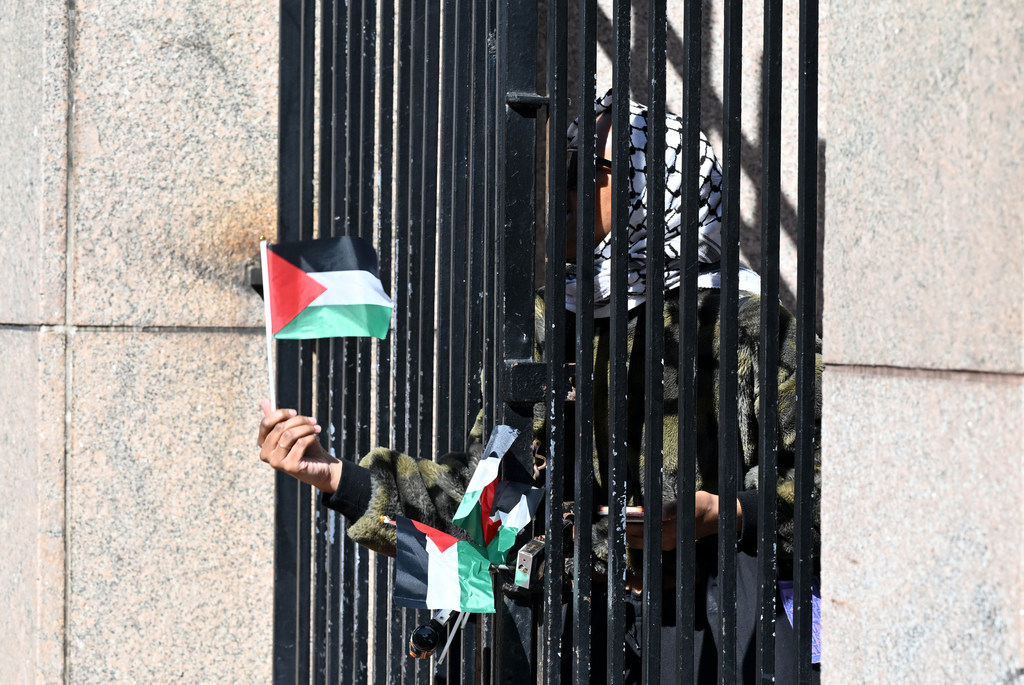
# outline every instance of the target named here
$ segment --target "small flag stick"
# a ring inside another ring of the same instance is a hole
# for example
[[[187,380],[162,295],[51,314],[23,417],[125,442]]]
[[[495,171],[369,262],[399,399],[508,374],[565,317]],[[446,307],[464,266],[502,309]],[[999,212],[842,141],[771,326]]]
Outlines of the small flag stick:
[[[435,668],[443,664],[445,658],[455,635],[457,631],[461,630],[469,619],[469,612],[464,612],[455,622],[449,631],[449,635],[446,643],[439,657],[437,657]]]
[[[271,410],[276,410],[276,399],[275,372],[273,352],[273,338],[271,320],[267,249],[267,242],[262,235],[260,241],[260,250],[263,286],[267,356],[268,364]]]

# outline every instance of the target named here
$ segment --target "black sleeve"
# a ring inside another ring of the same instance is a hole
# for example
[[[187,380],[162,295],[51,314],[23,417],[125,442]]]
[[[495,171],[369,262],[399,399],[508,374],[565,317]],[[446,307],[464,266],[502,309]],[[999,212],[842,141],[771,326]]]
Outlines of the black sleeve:
[[[371,497],[372,486],[370,471],[357,463],[352,461],[345,460],[338,489],[333,493],[321,492],[321,502],[324,506],[339,512],[349,520],[356,520],[363,516],[368,509]]]

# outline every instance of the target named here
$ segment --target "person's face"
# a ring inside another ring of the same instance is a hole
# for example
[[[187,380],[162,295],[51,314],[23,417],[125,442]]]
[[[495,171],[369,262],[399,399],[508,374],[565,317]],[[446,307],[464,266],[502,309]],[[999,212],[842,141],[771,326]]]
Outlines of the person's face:
[[[594,246],[598,245],[611,231],[611,210],[612,206],[611,171],[607,162],[611,157],[611,117],[603,114],[596,119],[597,155],[599,159],[595,174],[594,215]],[[577,190],[574,183],[570,183],[567,192],[566,251],[568,260],[575,261],[577,253]]]

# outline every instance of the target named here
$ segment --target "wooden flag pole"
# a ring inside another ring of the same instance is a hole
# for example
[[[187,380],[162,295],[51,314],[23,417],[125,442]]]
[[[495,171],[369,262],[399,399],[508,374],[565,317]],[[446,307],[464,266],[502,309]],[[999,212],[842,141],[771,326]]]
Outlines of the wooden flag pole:
[[[264,236],[260,236],[260,249],[262,276],[266,335],[266,343],[269,379],[271,411],[276,409],[276,398],[275,371],[273,351],[273,337],[271,321],[269,284],[268,267],[267,242]]]

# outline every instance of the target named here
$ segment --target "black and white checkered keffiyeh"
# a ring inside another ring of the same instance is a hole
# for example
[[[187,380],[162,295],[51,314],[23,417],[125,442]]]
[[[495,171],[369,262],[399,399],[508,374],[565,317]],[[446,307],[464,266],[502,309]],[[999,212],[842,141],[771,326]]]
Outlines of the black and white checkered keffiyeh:
[[[648,110],[644,105],[630,101],[629,220],[628,308],[632,309],[645,301],[647,270],[647,190],[646,183]],[[710,144],[702,131],[699,140],[700,152],[698,231],[698,256],[703,267],[698,278],[698,288],[720,288],[721,275],[717,267],[721,257],[721,168]],[[679,286],[681,280],[682,182],[682,120],[670,112],[666,117],[665,144],[666,183],[665,188],[665,291]],[[594,248],[595,270],[594,291],[596,317],[610,316],[611,283],[611,233]],[[760,291],[759,278],[755,272],[741,264],[738,289],[756,293]],[[566,284],[566,308],[576,312],[576,289],[575,269],[569,269]],[[595,102],[595,112],[598,116],[612,107],[612,93],[609,91]],[[578,147],[578,120],[574,120],[566,132],[570,147]]]

